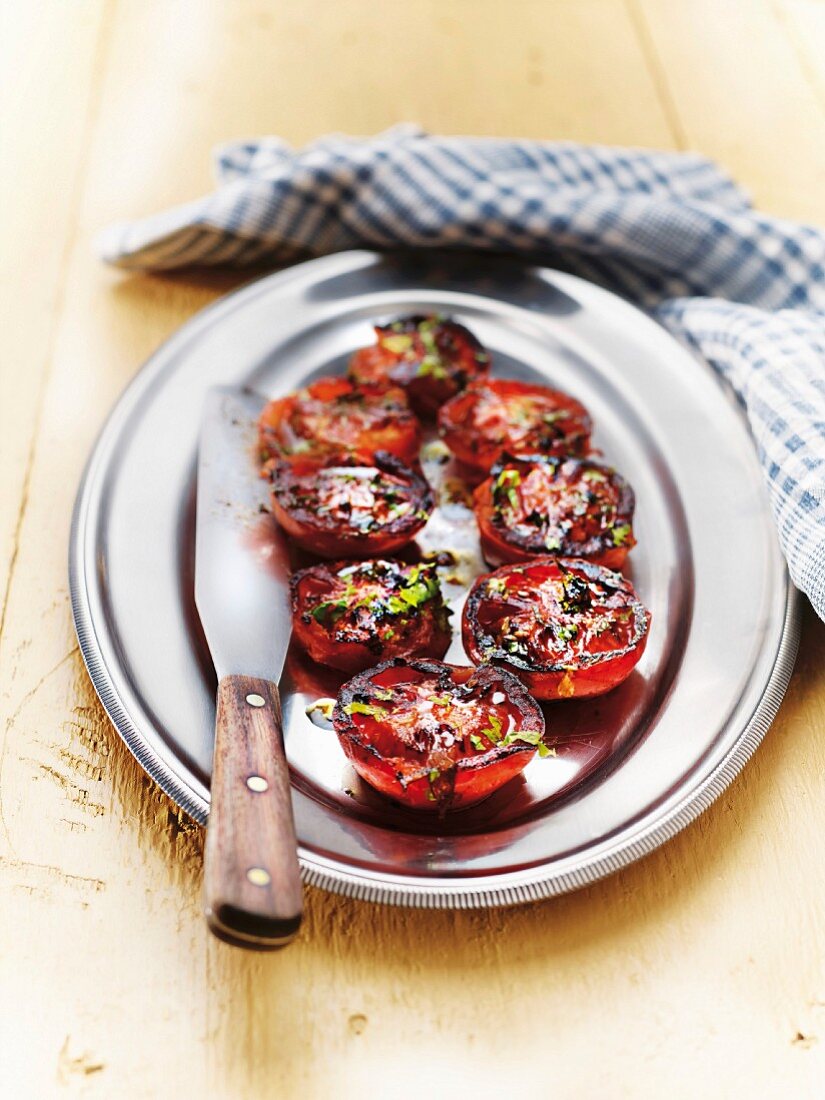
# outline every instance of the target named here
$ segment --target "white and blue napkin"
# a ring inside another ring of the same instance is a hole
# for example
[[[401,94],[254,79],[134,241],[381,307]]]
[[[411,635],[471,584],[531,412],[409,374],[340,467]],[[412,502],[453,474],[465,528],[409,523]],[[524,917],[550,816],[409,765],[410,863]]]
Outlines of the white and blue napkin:
[[[233,143],[217,150],[218,188],[205,198],[137,222],[112,227],[100,238],[103,258],[121,268],[166,270],[196,265],[279,263],[350,248],[466,247],[522,254],[569,270],[608,287],[643,306],[727,378],[745,405],[759,452],[782,545],[793,580],[825,618],[825,231],[754,212],[746,195],[715,164],[700,156],[552,142],[436,137],[404,125],[370,139],[331,136],[296,151],[276,137]]]

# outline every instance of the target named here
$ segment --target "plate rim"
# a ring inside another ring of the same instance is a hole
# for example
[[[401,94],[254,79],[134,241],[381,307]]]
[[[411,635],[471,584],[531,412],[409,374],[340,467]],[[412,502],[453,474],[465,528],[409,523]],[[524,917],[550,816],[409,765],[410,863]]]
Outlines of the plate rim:
[[[782,632],[772,668],[761,697],[749,719],[723,757],[688,788],[681,799],[652,821],[645,820],[577,857],[576,866],[564,871],[546,863],[519,872],[507,871],[507,884],[498,883],[496,874],[467,877],[449,883],[418,880],[384,871],[375,873],[341,865],[300,848],[299,857],[304,883],[356,899],[419,908],[478,908],[513,905],[555,896],[586,886],[642,858],[690,824],[722,794],[756,751],[777,713],[791,677],[799,646],[801,599],[785,568],[786,596]],[[276,282],[284,284],[313,265],[326,265],[349,257],[360,262],[383,259],[383,253],[354,250],[310,260],[247,282],[195,313],[152,353],[127,384],[104,421],[91,450],[80,481],[72,515],[69,545],[69,585],[73,618],[81,654],[92,684],[120,738],[145,772],[185,812],[201,825],[207,824],[208,804],[181,779],[149,742],[132,719],[109,670],[98,639],[87,576],[86,540],[94,479],[110,434],[163,370],[168,356],[228,307]],[[523,264],[592,288],[588,281],[541,264]],[[696,367],[712,370],[700,361]]]

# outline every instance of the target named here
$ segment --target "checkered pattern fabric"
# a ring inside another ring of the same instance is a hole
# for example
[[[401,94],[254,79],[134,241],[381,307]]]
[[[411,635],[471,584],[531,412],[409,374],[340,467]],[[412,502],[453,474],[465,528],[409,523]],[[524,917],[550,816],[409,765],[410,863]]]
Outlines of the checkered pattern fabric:
[[[643,306],[727,378],[745,405],[765,473],[781,541],[794,580],[825,619],[825,232],[754,212],[745,194],[713,163],[699,156],[533,141],[434,137],[406,125],[367,140],[332,135],[296,151],[275,137],[236,143],[217,150],[218,189],[207,197],[135,223],[111,227],[100,240],[103,258],[125,269],[169,269],[194,265],[278,263],[350,248],[467,247],[515,253],[571,271],[606,286]]]

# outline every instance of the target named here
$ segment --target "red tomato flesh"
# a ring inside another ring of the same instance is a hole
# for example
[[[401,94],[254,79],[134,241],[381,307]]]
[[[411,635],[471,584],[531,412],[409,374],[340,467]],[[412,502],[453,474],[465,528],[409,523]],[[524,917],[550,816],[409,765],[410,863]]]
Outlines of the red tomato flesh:
[[[462,636],[466,651],[474,662],[503,665],[517,675],[539,700],[599,695],[611,690],[629,675],[645,649],[651,616],[639,600],[630,581],[615,572],[581,559],[561,559],[544,557],[523,564],[507,565],[477,579],[468,596],[462,620]]]
[[[582,557],[611,569],[622,568],[628,552],[635,544],[632,527],[635,498],[630,485],[609,467],[590,459],[560,458],[538,456],[504,457],[492,469],[491,476],[475,489],[474,506],[485,560],[493,566],[554,554],[564,557]]]
[[[349,376],[358,384],[392,384],[404,387],[415,410],[422,417],[433,418],[443,403],[464,389],[472,381],[485,375],[489,369],[490,356],[473,334],[464,326],[449,318],[435,315],[413,315],[375,326],[377,344],[354,353],[349,368]]]
[[[492,667],[473,669],[422,659],[389,661],[357,676],[341,687],[333,714],[334,727],[343,748],[359,775],[377,790],[407,807],[444,812],[480,802],[521,772],[541,746],[546,724],[540,707],[512,674]]]
[[[443,657],[452,636],[435,564],[413,564],[381,559],[368,561],[325,563],[310,567],[292,575],[290,582],[292,599],[294,635],[315,662],[352,673],[368,668],[380,660],[405,656]]]
[[[343,378],[323,378],[299,391],[269,403],[264,409],[259,420],[259,442],[262,460],[292,455],[315,457],[344,452],[367,454],[384,451],[394,454],[409,464],[417,462],[421,443],[421,428],[410,408],[405,392],[397,387],[378,389],[362,388]]]
[[[476,383],[444,405],[438,415],[439,430],[447,445],[470,476],[484,475],[502,454],[585,455],[590,447],[591,422],[585,407],[571,396],[544,386],[511,380],[491,379]]]
[[[363,557],[391,553],[410,542],[426,523],[434,506],[434,493],[425,478],[390,453],[379,452],[369,458],[352,455],[332,457],[325,463],[301,458],[277,460],[268,471],[272,482],[272,511],[280,526],[301,547],[324,558]]]

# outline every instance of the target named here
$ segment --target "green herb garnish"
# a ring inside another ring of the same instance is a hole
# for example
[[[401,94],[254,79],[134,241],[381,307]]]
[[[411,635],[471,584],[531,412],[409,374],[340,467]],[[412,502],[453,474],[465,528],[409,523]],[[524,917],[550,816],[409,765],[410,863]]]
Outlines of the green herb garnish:
[[[482,733],[486,736],[491,743],[496,744],[501,740],[502,722],[500,718],[495,714],[491,712],[487,716],[489,725],[482,729]]]
[[[526,730],[516,730],[506,735],[502,743],[503,748],[515,743],[523,743],[528,745],[535,746],[538,750],[539,757],[556,756],[556,750],[545,745],[542,739],[542,733],[538,731]]]
[[[387,712],[386,708],[376,705],[361,702],[356,700],[344,707],[344,710],[348,715],[359,714],[377,718],[382,718],[386,716]]]
[[[434,356],[426,355],[421,361],[416,373],[418,377],[431,377],[438,381],[446,380],[449,376],[447,371],[441,363]]]
[[[560,641],[568,643],[572,641],[577,637],[579,630],[578,626],[574,623],[562,624],[557,621],[552,621],[552,627],[555,637]]]
[[[394,354],[402,355],[412,349],[413,339],[411,335],[400,333],[394,333],[390,335],[382,336],[380,340],[380,344],[389,351]]]
[[[516,730],[507,734],[503,741],[503,745],[506,746],[519,742],[535,746],[537,746],[541,743],[542,735],[540,731],[524,730]]]
[[[517,469],[503,469],[493,484],[493,501],[500,508],[506,499],[512,509],[518,509],[519,501],[517,489],[521,482],[521,475]]]
[[[441,602],[441,590],[434,564],[414,565],[407,575],[400,578],[401,587],[387,596],[370,596],[360,600],[356,599],[358,589],[349,578],[358,573],[369,577],[371,571],[363,566],[349,567],[338,572],[338,577],[347,579],[346,587],[340,599],[323,601],[309,612],[315,621],[328,628],[333,626],[345,615],[354,613],[363,608],[378,618],[398,615],[407,616],[433,599]],[[380,577],[392,576],[385,571],[372,570],[372,576]],[[390,629],[384,635],[388,640],[396,633]]]
[[[335,601],[325,601],[319,604],[309,612],[315,621],[324,626],[328,626],[332,625],[336,622],[346,613],[347,607],[347,601],[343,599]]]

